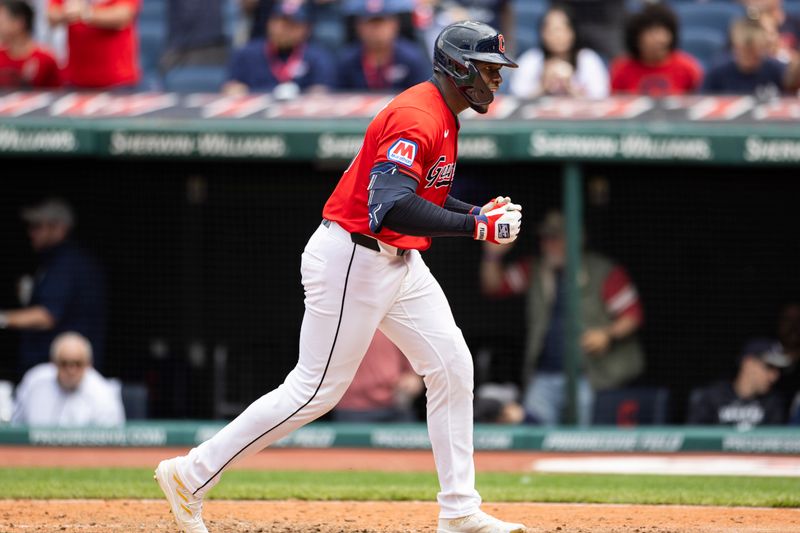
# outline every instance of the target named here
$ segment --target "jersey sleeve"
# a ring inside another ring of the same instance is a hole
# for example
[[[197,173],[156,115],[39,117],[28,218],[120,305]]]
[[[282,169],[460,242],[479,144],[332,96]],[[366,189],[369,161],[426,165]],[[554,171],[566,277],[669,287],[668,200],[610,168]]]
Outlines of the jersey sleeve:
[[[423,170],[427,154],[432,152],[434,134],[439,129],[432,117],[423,111],[413,108],[396,108],[387,115],[383,129],[378,138],[375,163],[390,162],[395,164],[400,172],[420,181],[424,174]]]
[[[624,268],[616,265],[611,271],[604,282],[602,289],[602,297],[606,307],[607,312],[616,317],[620,317],[624,316],[632,318],[640,322],[643,321],[643,312],[642,307],[637,290]]]

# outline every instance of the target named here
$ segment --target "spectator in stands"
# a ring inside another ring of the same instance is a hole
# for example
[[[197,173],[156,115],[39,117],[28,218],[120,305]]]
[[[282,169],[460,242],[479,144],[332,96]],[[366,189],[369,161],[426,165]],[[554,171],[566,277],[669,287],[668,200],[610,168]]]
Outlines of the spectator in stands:
[[[55,88],[61,84],[59,68],[53,55],[33,40],[34,10],[25,0],[0,0],[0,88]]]
[[[741,429],[747,429],[754,426],[783,424],[786,419],[784,402],[781,397],[773,391],[773,386],[778,379],[781,371],[789,365],[789,359],[778,342],[767,339],[753,339],[746,344],[739,359],[739,366],[737,374],[733,381],[726,381],[693,391],[690,401],[688,423],[698,425],[715,425],[719,424],[734,425]]]
[[[800,96],[800,53],[796,53],[787,68],[786,82],[785,82],[787,91],[792,95],[796,96]]]
[[[66,25],[69,51],[64,81],[71,87],[85,89],[113,89],[130,90],[136,87],[141,77],[139,66],[136,19],[142,0],[108,0],[104,2],[91,2],[87,0],[50,0],[48,15],[51,25]]]
[[[223,0],[168,0],[167,22],[168,26],[165,51],[159,63],[159,68],[165,72],[176,66],[205,65],[224,65],[227,61],[229,50],[227,39],[223,30]]]
[[[794,409],[792,413],[800,411],[800,303],[793,302],[783,306],[779,314],[777,328],[777,337],[789,359],[789,365],[781,374],[779,381],[775,386],[775,390],[785,398],[791,398],[796,397],[793,403]]]
[[[503,259],[512,246],[485,245],[481,265],[481,286],[485,294],[495,297],[527,294],[528,328],[522,377],[524,387],[523,404],[525,411],[545,425],[563,423],[562,411],[565,404],[566,378],[564,373],[565,305],[564,269],[566,258],[565,220],[558,211],[549,211],[539,229],[542,258],[526,258],[509,265],[503,265]],[[604,256],[593,252],[584,252],[580,272],[581,316],[584,329],[581,339],[583,356],[580,362],[581,372],[578,382],[578,420],[583,425],[590,423],[593,404],[594,391],[613,389],[624,385],[641,375],[644,365],[644,355],[636,335],[643,321],[643,312],[637,291],[625,269]]]
[[[526,51],[518,60],[519,68],[512,73],[510,81],[510,90],[513,95],[523,98],[531,98],[543,95],[565,95],[600,99],[606,97],[609,92],[608,72],[602,59],[597,53],[587,48],[581,48],[575,32],[575,27],[569,10],[564,7],[555,6],[550,8],[543,16],[539,25],[540,48]]]
[[[784,63],[789,63],[796,54],[800,44],[800,19],[786,13],[783,4],[783,0],[742,0],[742,4],[747,8],[749,17],[760,20],[768,30],[772,31],[774,35],[774,41],[772,51],[773,57]]]
[[[783,91],[787,67],[779,61],[770,57],[767,32],[757,20],[745,18],[738,20],[732,25],[730,35],[732,47],[732,58],[710,69],[704,81],[703,92],[711,94],[752,94],[764,99],[779,96]]]
[[[92,346],[86,338],[74,332],[65,332],[54,338],[51,349],[51,362],[39,364],[28,371],[17,388],[12,423],[37,427],[54,427],[119,426],[125,423],[125,414],[119,385],[106,379],[92,367]]]
[[[238,0],[239,6],[242,13],[249,22],[249,29],[247,40],[264,39],[266,36],[266,24],[276,4],[282,0]],[[340,9],[344,3],[339,0],[293,0],[297,3],[305,3],[309,9],[312,21],[318,20],[318,16],[325,10],[331,8]]]
[[[32,247],[40,256],[40,264],[34,279],[30,297],[21,302],[24,308],[14,310],[0,311],[0,328],[21,329],[18,368],[20,374],[35,365],[47,361],[53,339],[59,334],[66,331],[79,332],[90,340],[94,348],[94,360],[97,367],[102,361],[102,349],[105,337],[105,289],[103,272],[97,262],[70,240],[69,236],[74,224],[74,215],[68,204],[59,199],[48,199],[37,205],[23,210],[22,215],[28,226],[28,233]]]
[[[414,372],[405,356],[383,333],[377,330],[351,384],[333,412],[333,418],[338,421],[355,422],[409,422],[417,419],[413,406],[414,401],[424,389],[422,378]]]
[[[517,387],[512,384],[484,383],[475,391],[474,410],[474,422],[515,425],[525,423],[539,423],[536,419],[527,413],[523,407],[518,401],[519,392]]]
[[[588,48],[596,51],[606,60],[617,57],[623,52],[623,40],[626,6],[626,0],[557,0],[550,3],[554,5],[564,5],[571,9],[574,14],[574,26],[582,44]]]
[[[339,88],[343,90],[369,91],[387,91],[398,92],[427,80],[430,76],[431,64],[420,46],[399,36],[400,24],[398,17],[398,3],[390,0],[361,0],[354,3],[355,10],[349,14],[356,15],[356,30],[359,42],[345,49],[339,61]]]
[[[249,92],[272,92],[281,97],[292,97],[302,91],[322,91],[336,85],[335,62],[328,52],[309,42],[309,7],[305,4],[287,0],[276,3],[267,24],[268,39],[254,40],[234,53],[229,65],[229,80],[222,89],[224,93],[232,95],[245,94]]]
[[[664,4],[652,4],[631,15],[626,23],[625,42],[629,54],[614,61],[611,68],[611,88],[613,93],[628,93],[655,96],[675,95],[695,92],[700,88],[703,76],[702,68],[694,57],[676,49],[678,38],[678,21],[673,11]]]

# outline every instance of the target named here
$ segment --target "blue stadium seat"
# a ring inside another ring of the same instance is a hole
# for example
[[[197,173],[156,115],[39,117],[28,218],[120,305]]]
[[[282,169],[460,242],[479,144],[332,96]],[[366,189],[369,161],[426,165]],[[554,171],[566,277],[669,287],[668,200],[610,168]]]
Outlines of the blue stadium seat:
[[[223,66],[193,66],[177,67],[170,70],[164,75],[164,89],[171,92],[190,93],[215,93],[219,92],[227,77],[227,69]]]
[[[538,31],[540,20],[546,11],[548,7],[547,1],[541,0],[516,0],[513,5],[514,17],[516,21],[515,26],[516,53],[518,55],[527,50],[534,47],[538,47]]]
[[[139,23],[146,22],[159,22],[166,25],[167,4],[166,0],[143,0],[139,14]]]
[[[346,42],[346,35],[345,23],[342,13],[341,7],[335,3],[328,4],[320,4],[315,7],[315,21],[312,30],[312,40],[326,48],[336,50]]]
[[[680,37],[679,48],[697,58],[706,70],[717,62],[725,54],[727,43],[727,36],[723,33],[709,29],[688,28],[681,32]]]
[[[164,23],[148,22],[140,23],[138,30],[141,68],[146,72],[156,72],[159,59],[163,51],[166,39],[166,31]]]
[[[796,18],[800,18],[800,0],[784,0],[784,9],[787,14]]]
[[[669,389],[660,387],[631,387],[620,389],[596,392],[592,421],[593,425],[631,426],[646,425],[663,425],[668,423],[669,407]]]
[[[745,15],[744,9],[740,4],[731,2],[714,2],[710,3],[681,3],[673,5],[680,22],[680,31],[692,28],[712,28],[727,35],[731,24],[736,19]]]

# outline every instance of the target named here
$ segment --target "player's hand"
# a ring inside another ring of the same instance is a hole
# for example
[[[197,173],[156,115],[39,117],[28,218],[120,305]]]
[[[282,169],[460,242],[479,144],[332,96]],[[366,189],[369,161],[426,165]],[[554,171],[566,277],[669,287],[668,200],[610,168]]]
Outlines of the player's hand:
[[[503,205],[484,214],[475,216],[475,222],[474,239],[499,244],[507,244],[513,242],[517,237],[520,230],[522,213],[518,210],[510,210],[507,205]]]
[[[508,210],[514,210],[521,211],[521,205],[512,203],[510,197],[505,196],[498,196],[482,206],[479,214],[485,214],[494,209],[501,206],[506,205]]]
[[[602,329],[590,329],[585,331],[581,339],[581,345],[583,349],[588,355],[595,356],[603,356],[608,350],[611,343],[611,337],[609,333]]]

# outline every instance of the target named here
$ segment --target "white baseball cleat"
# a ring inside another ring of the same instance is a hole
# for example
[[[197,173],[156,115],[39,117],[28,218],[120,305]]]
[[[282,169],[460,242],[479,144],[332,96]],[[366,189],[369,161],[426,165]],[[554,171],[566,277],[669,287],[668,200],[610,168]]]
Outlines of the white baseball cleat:
[[[182,532],[189,533],[209,533],[201,517],[202,509],[202,497],[194,497],[177,475],[176,463],[178,458],[173,458],[161,462],[156,469],[154,476],[170,505],[171,511]]]
[[[481,511],[479,511],[471,515],[465,517],[453,519],[439,519],[437,533],[523,533],[527,531],[526,527],[521,524],[504,522],[493,517]]]

